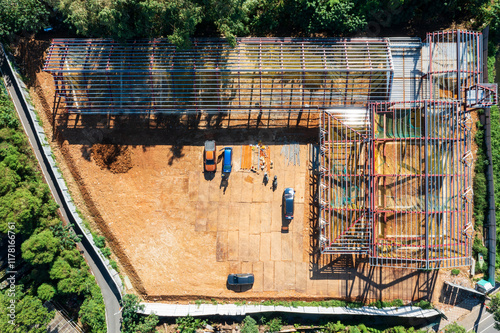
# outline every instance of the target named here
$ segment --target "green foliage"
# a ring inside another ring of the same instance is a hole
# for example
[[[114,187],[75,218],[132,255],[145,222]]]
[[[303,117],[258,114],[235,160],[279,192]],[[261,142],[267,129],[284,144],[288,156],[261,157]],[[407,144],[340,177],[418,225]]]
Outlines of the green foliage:
[[[104,236],[96,235],[92,237],[96,246],[101,249],[105,247],[106,245],[105,241],[105,237]]]
[[[109,258],[111,255],[111,250],[107,247],[106,247],[101,250],[101,251],[104,257]]]
[[[266,332],[279,332],[281,329],[283,325],[282,319],[280,317],[277,317],[273,318],[267,322],[267,327]]]
[[[51,285],[46,283],[44,283],[38,287],[37,292],[38,298],[43,301],[47,301],[50,300],[54,296],[56,292],[55,288]]]
[[[358,324],[358,328],[361,333],[368,333],[368,329],[367,328],[364,324],[360,324],[359,326]]]
[[[432,309],[433,307],[431,303],[428,301],[422,300],[415,304],[415,305],[423,309]]]
[[[119,267],[116,261],[112,260],[110,260],[109,263],[112,268],[116,271],[119,272]]]
[[[201,328],[207,324],[206,322],[199,319],[198,318],[196,319],[188,315],[188,316],[184,317],[180,317],[176,319],[177,329],[180,333],[195,333],[197,329]]]
[[[405,333],[408,331],[402,326],[396,326],[391,328],[390,328],[384,331],[384,333]]]
[[[62,221],[60,221],[55,225],[50,227],[50,229],[56,237],[60,239],[62,248],[67,249],[74,248],[75,244],[81,241],[81,236],[77,236],[71,228],[74,226],[70,224],[66,226],[63,225]]]
[[[50,230],[45,230],[37,234],[34,234],[27,240],[23,243],[21,247],[22,253],[22,258],[28,262],[34,265],[38,265],[50,263],[54,260],[54,258],[57,254],[59,247],[60,241],[56,238],[54,236]]]
[[[251,317],[250,316],[246,316],[242,322],[241,333],[257,333],[259,332],[259,328],[256,321]]]
[[[387,302],[385,301],[378,300],[367,305],[379,308],[392,307],[400,307],[405,305],[401,299],[395,299],[395,300]]]
[[[452,269],[451,271],[451,275],[456,276],[460,274],[460,270],[458,269]]]
[[[324,326],[323,327],[324,333],[332,333],[341,332],[345,330],[345,325],[344,325],[339,321],[336,322],[338,323],[329,322]]]
[[[107,331],[105,313],[105,307],[102,295],[98,286],[93,280],[89,289],[89,297],[86,297],[80,309],[79,314],[80,319],[83,325],[90,328],[92,333],[106,333]]]
[[[462,326],[455,322],[453,323],[448,325],[444,328],[444,332],[447,333],[466,333],[466,329]]]
[[[16,325],[4,324],[8,316],[0,316],[0,332],[46,332],[46,324],[53,314],[48,313],[45,308],[41,307],[41,302],[65,294],[71,294],[71,298],[83,303],[80,309],[80,315],[89,332],[106,332],[104,305],[101,293],[94,279],[89,273],[88,267],[75,245],[79,238],[71,231],[69,226],[63,226],[57,215],[57,205],[53,199],[47,185],[43,183],[40,173],[36,169],[36,161],[15,113],[12,103],[5,93],[5,90],[0,89],[0,234],[9,231],[8,221],[15,223],[15,231],[20,233],[20,239],[26,239],[21,245],[21,255],[28,265],[33,265],[28,273],[21,280],[30,296],[25,297],[20,289],[16,291],[17,307]],[[0,313],[6,313],[4,309],[5,291],[0,291]]]
[[[350,326],[348,332],[351,333],[360,333],[360,331],[357,326]]]
[[[23,332],[38,333],[47,333],[47,324],[53,319],[55,314],[54,311],[50,312],[45,308],[40,300],[32,296],[25,294],[22,290],[22,286],[18,285],[15,290],[15,297],[14,299],[7,289],[0,291],[0,311],[3,315],[0,318],[0,331],[7,333],[19,333]],[[15,320],[9,322],[9,317],[5,314],[10,313],[11,300],[15,300]]]
[[[325,32],[334,35],[341,35],[351,33],[364,28],[367,24],[364,15],[359,12],[353,2],[347,1],[296,0],[287,1],[273,0],[257,0],[255,1],[247,1],[245,5],[249,16],[249,27],[253,34],[262,35],[271,33],[275,31],[293,31],[304,34],[312,34]]]
[[[494,294],[491,298],[491,300],[488,305],[489,308],[488,311],[493,313],[500,309],[500,294],[496,293],[498,294]]]
[[[156,315],[153,314],[146,317],[137,313],[138,310],[144,310],[144,305],[140,305],[139,298],[135,295],[129,294],[125,294],[121,301],[121,304],[123,308],[122,313],[122,333],[143,333],[156,332],[155,327],[159,321]],[[194,333],[194,330],[189,332]]]
[[[47,24],[49,14],[42,2],[38,0],[2,0],[0,3],[0,37],[8,36],[12,34],[37,32]]]

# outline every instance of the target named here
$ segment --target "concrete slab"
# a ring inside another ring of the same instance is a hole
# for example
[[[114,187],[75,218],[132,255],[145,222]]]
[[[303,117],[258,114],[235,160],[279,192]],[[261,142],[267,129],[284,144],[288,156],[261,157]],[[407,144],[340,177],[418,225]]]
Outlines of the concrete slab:
[[[264,261],[264,281],[263,283],[264,291],[271,291],[275,290],[274,277],[274,262],[270,261],[266,261],[265,263]]]
[[[291,232],[292,244],[291,246],[292,250],[292,260],[295,262],[302,262],[303,260],[303,253],[305,249],[303,247],[303,238],[301,233],[299,232],[293,232],[292,234]]]
[[[228,203],[224,202],[220,202],[218,206],[217,207],[218,212],[217,215],[217,231],[226,231],[228,230],[229,222],[229,208]]]
[[[249,241],[249,236],[248,232],[239,231],[239,260],[242,261],[248,261],[250,260]]]
[[[270,257],[271,255],[271,260],[276,261],[280,261],[281,259],[281,232],[272,232],[271,235],[271,250]]]
[[[275,275],[274,273],[275,281],[275,285],[276,291],[280,291],[285,290],[286,286],[285,279],[285,263],[281,261],[276,261],[275,264]]]
[[[244,204],[240,204],[239,207],[239,231],[248,235],[249,234],[250,222],[250,215],[252,212],[250,203],[246,203]]]
[[[252,289],[257,292],[262,292],[264,289],[264,263],[262,262],[254,262],[252,267],[252,271],[254,275],[254,279],[255,279],[253,288]]]
[[[281,260],[284,261],[291,261],[293,257],[293,248],[292,237],[293,237],[291,233],[281,233]]]
[[[288,261],[284,263],[284,269],[285,285],[285,289],[288,290],[295,290],[296,286],[296,270],[295,263],[291,261]]]
[[[249,233],[255,235],[260,233],[261,227],[261,218],[262,214],[261,213],[262,207],[266,204],[262,203],[254,203],[251,208],[251,212],[249,218],[250,218]]]
[[[306,293],[308,276],[308,263],[304,262],[296,262],[295,265],[295,290],[300,293]]]
[[[269,261],[271,258],[271,233],[261,233],[260,238],[260,253],[259,257],[260,261],[265,262]]]
[[[272,205],[271,220],[271,231],[274,232],[281,231],[282,221],[282,214],[281,199],[281,195],[279,201],[273,201]]]
[[[229,270],[228,274],[234,274],[241,273],[241,263],[238,261],[230,261],[229,264]]]
[[[249,261],[254,262],[258,262],[260,258],[260,235],[249,235]]]
[[[253,271],[253,263],[249,262],[242,262],[241,265],[241,273],[252,273]]]
[[[228,222],[228,231],[237,231],[239,228],[239,226],[240,204],[239,203],[231,202],[228,207],[228,216],[229,214]]]
[[[273,202],[269,201],[261,204],[260,217],[260,232],[265,233],[267,233],[271,231],[272,209],[272,203]]]
[[[217,231],[218,223],[218,208],[217,210],[218,205],[213,203],[210,203],[206,211],[207,219],[206,231],[216,232]]]
[[[239,260],[239,232],[237,231],[229,231],[228,234],[228,260],[231,261],[235,261]]]
[[[227,261],[228,257],[228,234],[226,231],[220,232],[221,231],[217,232],[216,249],[216,261],[220,262]]]

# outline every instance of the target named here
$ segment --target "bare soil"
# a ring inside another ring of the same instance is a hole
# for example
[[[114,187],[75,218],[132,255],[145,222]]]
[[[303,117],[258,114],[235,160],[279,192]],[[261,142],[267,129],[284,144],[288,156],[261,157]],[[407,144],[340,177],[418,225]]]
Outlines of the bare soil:
[[[127,291],[137,293],[150,300],[190,301],[203,298],[230,299],[307,299],[340,298],[358,300],[391,299],[415,300],[430,295],[437,302],[442,285],[439,272],[418,272],[413,270],[370,267],[363,256],[347,255],[321,255],[317,254],[317,214],[314,175],[310,170],[314,152],[313,143],[317,142],[317,118],[313,113],[296,116],[263,114],[209,115],[200,118],[168,116],[147,117],[79,116],[51,112],[54,101],[54,85],[51,75],[40,70],[49,41],[23,40],[17,50],[17,61],[24,66],[30,81],[30,92],[76,205],[96,230],[105,235],[119,263],[122,273],[132,282]],[[261,181],[263,174],[240,170],[243,146],[259,142],[270,147],[272,166],[270,178],[278,176],[278,188],[275,192]],[[219,149],[227,146],[234,148],[233,170],[227,183],[222,181],[219,163],[216,175],[204,175],[202,167],[203,141],[215,138]],[[296,191],[295,219],[290,223],[290,233],[282,233],[281,196],[285,187],[294,187]],[[256,280],[252,289],[243,291],[226,288],[227,273],[252,272]],[[300,165],[292,165],[280,154],[282,146],[293,141],[300,143]]]

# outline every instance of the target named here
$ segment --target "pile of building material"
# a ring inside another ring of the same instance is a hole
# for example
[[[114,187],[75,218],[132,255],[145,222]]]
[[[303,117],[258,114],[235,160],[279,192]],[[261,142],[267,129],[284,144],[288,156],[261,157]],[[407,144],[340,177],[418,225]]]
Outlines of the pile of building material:
[[[293,163],[294,167],[298,164],[300,167],[300,145],[296,143],[290,143],[292,144],[287,144],[283,146],[281,150],[280,155],[284,156],[284,162],[285,166],[288,166]]]

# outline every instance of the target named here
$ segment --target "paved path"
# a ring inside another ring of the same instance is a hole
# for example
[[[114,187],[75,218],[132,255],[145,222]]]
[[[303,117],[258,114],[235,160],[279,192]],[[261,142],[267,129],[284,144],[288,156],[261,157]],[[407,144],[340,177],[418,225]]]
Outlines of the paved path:
[[[186,305],[180,304],[150,303],[142,303],[145,307],[143,313],[148,314],[154,313],[161,317],[198,316],[220,315],[239,316],[243,316],[247,314],[276,312],[305,314],[328,315],[360,315],[392,317],[425,318],[429,318],[439,316],[439,313],[433,309],[429,309],[425,310],[418,307],[407,306],[396,308],[386,308],[380,309],[373,307],[352,308],[344,307],[298,306],[294,307],[259,305],[244,305],[240,306],[233,304],[199,304],[201,305],[191,304]]]
[[[29,110],[25,101],[22,97],[21,89],[14,76],[12,69],[6,59],[4,51],[2,46],[0,46],[0,67],[6,87],[14,103],[15,107],[33,150],[41,168],[45,181],[49,186],[54,198],[59,206],[61,215],[66,222],[74,224],[74,229],[77,234],[82,235],[83,231],[79,228],[72,215],[67,203],[63,198],[62,191],[57,182],[56,177],[45,154],[42,153],[43,146],[35,132],[34,125],[29,116]],[[119,313],[119,304],[120,294],[103,264],[98,255],[87,239],[83,237],[81,242],[78,244],[84,255],[97,282],[101,289],[105,304],[107,328],[108,333],[119,333],[121,324],[121,313]]]
[[[467,332],[486,333],[494,333],[499,332],[494,326],[495,320],[494,322],[493,313],[488,312],[484,304],[480,304],[473,309],[470,313],[461,319],[458,323],[463,326],[464,326]]]

